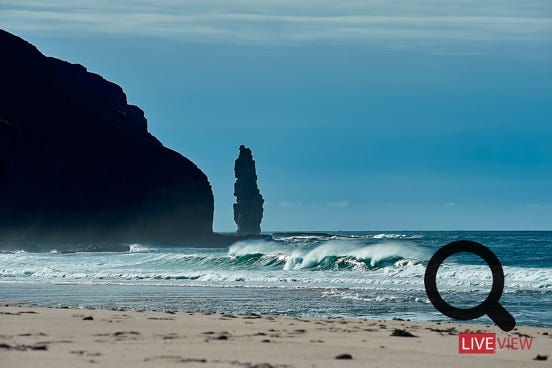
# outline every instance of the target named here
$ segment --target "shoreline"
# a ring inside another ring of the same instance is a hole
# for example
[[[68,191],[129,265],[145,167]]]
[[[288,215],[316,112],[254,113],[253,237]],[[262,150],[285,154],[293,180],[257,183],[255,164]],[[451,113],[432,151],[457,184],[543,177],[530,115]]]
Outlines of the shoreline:
[[[98,239],[89,238],[79,239],[75,237],[63,238],[46,238],[42,237],[36,238],[9,237],[0,240],[0,251],[9,252],[23,251],[33,253],[45,253],[54,251],[60,253],[74,253],[87,252],[91,253],[110,252],[121,253],[130,252],[132,244],[154,245],[157,243],[150,241],[132,241],[119,239],[107,240],[102,238]],[[182,248],[215,249],[228,247],[240,241],[261,240],[273,240],[272,234],[245,234],[212,232],[204,235],[187,239],[183,237],[180,242],[170,242],[157,244],[160,246],[167,247]]]
[[[546,366],[546,361],[534,360],[537,356],[548,356],[552,351],[552,328],[519,326],[508,334],[493,326],[447,322],[421,322],[397,320],[375,320],[332,318],[305,318],[299,317],[221,314],[208,312],[152,312],[28,307],[2,302],[0,306],[0,360],[5,367],[74,367],[83,366],[120,367],[124,366],[159,367],[185,366],[190,367],[255,367],[259,368],[282,367],[403,367],[450,366],[493,367]],[[510,350],[498,351],[494,354],[458,354],[458,334],[462,332],[492,332],[498,337],[533,337],[531,350]]]
[[[341,318],[355,320],[371,319],[376,320],[404,320],[408,322],[448,323],[454,321],[437,311],[428,300],[408,306],[404,303],[390,310],[388,305],[381,306],[377,301],[360,310],[359,305],[344,298],[328,299],[322,295],[329,289],[323,287],[299,287],[286,289],[279,287],[261,287],[241,285],[232,286],[224,285],[183,285],[158,283],[150,284],[115,283],[97,284],[80,283],[71,281],[51,283],[16,281],[0,281],[0,289],[4,290],[0,304],[18,305],[27,307],[124,311],[198,313],[204,312],[240,315],[250,313],[255,313],[265,316],[284,316],[304,318]],[[517,324],[521,326],[552,329],[552,322],[543,315],[542,308],[534,307],[531,314],[523,312],[519,306],[507,304],[507,308],[516,318]],[[482,328],[493,323],[488,317],[484,316],[475,320],[464,321]],[[305,308],[305,302],[312,303],[312,307]],[[281,303],[276,308],[274,303]]]

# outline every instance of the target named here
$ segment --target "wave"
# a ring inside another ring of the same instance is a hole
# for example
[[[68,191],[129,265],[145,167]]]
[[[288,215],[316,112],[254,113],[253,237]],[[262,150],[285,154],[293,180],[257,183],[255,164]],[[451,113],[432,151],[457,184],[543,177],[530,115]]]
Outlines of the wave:
[[[202,270],[190,267],[156,266],[150,262],[130,263],[126,265],[111,261],[105,264],[81,262],[73,264],[59,263],[46,265],[42,262],[0,266],[0,284],[18,282],[61,283],[90,283],[109,284],[121,282],[148,285],[158,284],[179,286],[207,286],[293,288],[341,288],[369,290],[376,293],[393,290],[393,293],[416,290],[423,295],[423,277],[425,269],[424,263],[404,259],[379,269],[365,270],[358,272],[334,272],[335,266],[330,266],[332,271],[321,272],[310,269],[284,270],[285,261],[275,268],[255,268],[251,270],[235,264],[231,267],[212,267]],[[439,288],[440,292],[466,295],[477,293],[488,293],[493,282],[490,278],[482,277],[489,269],[485,266],[463,265],[445,265],[439,271]],[[506,280],[505,285],[505,293],[532,293],[547,294],[552,293],[552,269],[531,269],[508,266],[504,268]],[[263,259],[273,259],[257,255],[251,255],[239,261],[254,264]]]
[[[364,271],[375,270],[386,267],[409,267],[420,263],[429,258],[425,250],[413,244],[388,242],[368,245],[356,240],[328,240],[314,247],[276,241],[246,241],[237,243],[226,249],[161,248],[137,244],[130,245],[130,252],[119,254],[95,254],[91,253],[67,254],[41,253],[37,254],[20,252],[0,255],[0,276],[9,277],[19,276],[52,277],[71,277],[84,278],[92,273],[98,278],[172,278],[193,279],[198,274],[205,274],[213,271],[222,272],[243,270],[263,272],[304,270],[309,271]],[[187,271],[186,277],[181,277],[183,269]]]
[[[230,246],[228,255],[239,261],[242,257],[256,256],[265,260],[269,258],[275,260],[272,264],[278,266],[284,262],[283,269],[288,270],[308,269],[313,270],[339,270],[343,269],[360,270],[374,269],[392,265],[399,261],[406,260],[413,264],[429,259],[429,255],[425,249],[413,244],[405,243],[387,242],[368,245],[357,240],[329,240],[313,248],[284,246],[275,242],[240,242]]]
[[[146,282],[157,280],[174,280],[192,283],[211,283],[238,285],[235,283],[260,284],[272,287],[282,285],[343,285],[365,287],[402,287],[407,286],[422,289],[425,266],[431,254],[431,250],[403,240],[386,240],[371,244],[368,240],[354,239],[328,239],[313,246],[276,240],[272,241],[260,240],[239,242],[226,249],[207,249],[132,245],[128,253],[88,253],[68,254],[15,252],[11,253],[0,253],[0,281],[32,280],[59,281],[76,279],[81,280],[100,280],[108,282],[119,280],[142,280]],[[466,292],[488,289],[491,282],[489,268],[485,265],[457,264],[444,263],[439,270],[440,290],[460,290]],[[533,290],[547,293],[552,291],[552,268],[531,268],[520,266],[504,266],[506,293]]]
[[[419,234],[407,234],[387,233],[382,233],[370,236],[374,239],[420,239],[424,237],[423,235]]]

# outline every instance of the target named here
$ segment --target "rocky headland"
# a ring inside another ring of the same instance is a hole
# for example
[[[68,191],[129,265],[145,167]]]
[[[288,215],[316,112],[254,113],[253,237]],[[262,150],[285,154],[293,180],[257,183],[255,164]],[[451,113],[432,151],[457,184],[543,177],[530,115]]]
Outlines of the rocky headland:
[[[121,87],[87,70],[84,66],[45,56],[29,43],[13,34],[0,30],[0,79],[2,83],[0,96],[0,245],[31,244],[40,249],[52,246],[98,250],[120,247],[124,243],[140,242],[153,244],[221,246],[241,238],[223,236],[212,232],[214,201],[211,186],[206,175],[190,160],[178,153],[165,147],[150,133],[144,113],[139,107],[129,104]]]

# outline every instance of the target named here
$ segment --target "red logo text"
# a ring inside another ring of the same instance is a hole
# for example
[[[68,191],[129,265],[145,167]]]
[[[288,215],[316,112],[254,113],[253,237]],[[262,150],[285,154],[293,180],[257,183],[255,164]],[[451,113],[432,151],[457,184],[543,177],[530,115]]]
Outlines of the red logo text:
[[[460,333],[458,339],[458,352],[461,354],[494,354],[498,351],[509,350],[530,350],[533,342],[533,337],[524,336],[514,337],[496,337],[496,333]]]

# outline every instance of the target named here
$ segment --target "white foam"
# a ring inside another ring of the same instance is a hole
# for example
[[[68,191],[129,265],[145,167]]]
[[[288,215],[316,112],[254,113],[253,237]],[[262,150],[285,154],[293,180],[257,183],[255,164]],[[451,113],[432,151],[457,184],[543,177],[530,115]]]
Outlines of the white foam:
[[[262,287],[314,287],[318,288],[339,287],[379,290],[416,290],[423,295],[423,279],[429,251],[414,244],[402,241],[385,241],[381,243],[368,245],[359,240],[349,240],[333,239],[316,246],[283,245],[278,242],[259,241],[238,243],[228,249],[183,249],[165,248],[154,252],[142,251],[114,254],[89,253],[69,254],[16,252],[12,253],[0,253],[0,282],[90,282],[94,283],[135,282],[149,285],[156,282],[186,286],[204,285]],[[449,290],[460,290],[465,292],[487,290],[490,283],[487,266],[465,265],[444,263],[439,271],[440,285]],[[513,266],[504,266],[506,293],[552,293],[552,268],[532,268]],[[323,261],[332,261],[336,268],[323,269],[315,267]],[[398,257],[394,264],[380,261]],[[240,260],[236,257],[261,254],[261,257],[246,257]],[[347,270],[337,271],[343,265]]]
[[[374,239],[419,239],[424,237],[423,235],[419,234],[410,234],[390,233],[382,233],[371,236]]]
[[[129,252],[133,253],[140,252],[147,252],[152,250],[152,248],[145,245],[139,244],[131,244],[129,247]]]
[[[228,254],[230,257],[243,256],[253,254],[276,255],[286,255],[287,249],[279,244],[274,242],[258,241],[242,241],[234,244],[229,247]]]
[[[331,240],[307,252],[299,250],[292,253],[285,266],[284,269],[293,269],[310,268],[319,264],[324,258],[333,256],[342,257],[352,257],[358,260],[370,260],[370,264],[373,268],[380,261],[394,257],[409,258],[414,258],[420,260],[428,259],[427,251],[413,244],[405,243],[396,243],[390,242],[366,245],[358,241],[343,241]]]

